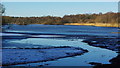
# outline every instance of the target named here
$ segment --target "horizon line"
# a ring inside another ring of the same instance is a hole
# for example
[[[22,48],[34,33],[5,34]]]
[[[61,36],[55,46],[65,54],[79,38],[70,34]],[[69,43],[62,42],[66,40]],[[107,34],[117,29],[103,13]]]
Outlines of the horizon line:
[[[50,15],[42,16],[25,16],[13,15],[7,15],[3,14],[2,16],[6,16],[15,17],[48,17],[46,16],[55,17],[61,17],[61,18],[65,16],[76,15],[89,14],[89,15],[96,14],[101,14],[99,13],[105,14],[110,12],[113,13],[120,13],[118,12],[114,12],[111,11],[107,12],[104,13],[102,12],[94,13],[86,13],[74,14],[68,14],[61,16]]]

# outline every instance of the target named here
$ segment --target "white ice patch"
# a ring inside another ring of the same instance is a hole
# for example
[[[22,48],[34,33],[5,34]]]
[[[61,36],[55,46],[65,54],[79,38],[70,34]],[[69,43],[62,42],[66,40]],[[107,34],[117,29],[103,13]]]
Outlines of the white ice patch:
[[[58,35],[30,35],[30,37],[64,37],[66,36]]]
[[[22,36],[26,34],[20,34],[8,33],[0,33],[0,36]]]

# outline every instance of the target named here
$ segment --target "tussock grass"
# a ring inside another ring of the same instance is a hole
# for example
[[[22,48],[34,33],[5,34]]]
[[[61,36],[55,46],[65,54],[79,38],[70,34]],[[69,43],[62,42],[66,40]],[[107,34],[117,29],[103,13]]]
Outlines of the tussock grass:
[[[118,23],[114,24],[110,23],[111,24],[105,23],[67,23],[63,25],[81,25],[92,26],[96,26],[109,27],[119,27],[120,25],[116,24]]]

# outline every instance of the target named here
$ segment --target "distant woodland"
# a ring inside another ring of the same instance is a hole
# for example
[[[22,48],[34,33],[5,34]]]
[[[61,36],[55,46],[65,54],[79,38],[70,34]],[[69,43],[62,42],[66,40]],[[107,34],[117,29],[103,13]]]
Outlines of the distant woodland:
[[[47,16],[39,17],[16,17],[6,16],[2,16],[2,23],[3,25],[8,24],[17,24],[21,25],[36,24],[40,24],[55,25],[86,25],[101,26],[115,27],[119,27],[118,26],[120,18],[119,15],[120,13],[108,12],[107,13],[91,14],[82,14],[70,15],[66,15],[62,17]]]

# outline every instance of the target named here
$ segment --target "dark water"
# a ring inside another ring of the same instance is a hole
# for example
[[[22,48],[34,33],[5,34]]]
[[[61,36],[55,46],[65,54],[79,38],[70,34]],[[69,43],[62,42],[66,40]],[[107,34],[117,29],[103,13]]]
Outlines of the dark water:
[[[10,32],[15,32],[28,33],[32,33],[37,34],[41,33],[48,34],[59,34],[74,35],[89,35],[104,36],[116,36],[119,34],[113,33],[110,32],[118,32],[118,28],[110,27],[102,27],[88,26],[80,26],[66,25],[37,25],[33,24],[35,25],[11,25],[9,30],[8,28],[9,33]]]

